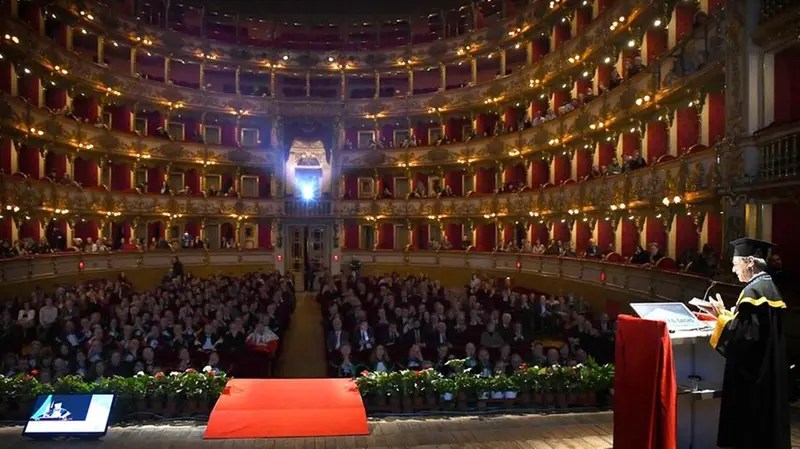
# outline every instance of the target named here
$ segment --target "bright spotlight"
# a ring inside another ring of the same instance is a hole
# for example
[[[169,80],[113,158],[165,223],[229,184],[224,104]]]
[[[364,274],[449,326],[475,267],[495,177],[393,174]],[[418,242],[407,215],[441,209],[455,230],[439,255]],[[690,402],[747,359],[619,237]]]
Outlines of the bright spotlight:
[[[302,199],[306,201],[310,201],[314,199],[314,190],[313,185],[309,184],[304,184],[300,186],[300,188]]]

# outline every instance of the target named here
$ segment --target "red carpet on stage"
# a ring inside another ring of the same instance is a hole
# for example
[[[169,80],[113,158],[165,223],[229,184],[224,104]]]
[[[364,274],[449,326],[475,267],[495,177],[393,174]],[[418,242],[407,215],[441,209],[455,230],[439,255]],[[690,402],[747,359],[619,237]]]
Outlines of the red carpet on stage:
[[[368,435],[369,431],[362,399],[354,381],[347,379],[232,379],[228,383],[223,393],[218,400],[210,416],[204,439],[210,439],[297,437]]]

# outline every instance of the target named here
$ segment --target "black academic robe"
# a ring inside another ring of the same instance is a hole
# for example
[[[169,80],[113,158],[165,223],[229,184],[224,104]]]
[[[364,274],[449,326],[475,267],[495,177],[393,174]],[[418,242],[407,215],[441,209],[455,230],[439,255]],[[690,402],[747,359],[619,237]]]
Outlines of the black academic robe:
[[[747,449],[787,449],[791,448],[790,431],[788,366],[784,325],[786,307],[777,288],[768,274],[761,274],[750,281],[742,291],[733,312],[719,317],[710,343],[726,360],[718,435],[718,445],[724,448]]]

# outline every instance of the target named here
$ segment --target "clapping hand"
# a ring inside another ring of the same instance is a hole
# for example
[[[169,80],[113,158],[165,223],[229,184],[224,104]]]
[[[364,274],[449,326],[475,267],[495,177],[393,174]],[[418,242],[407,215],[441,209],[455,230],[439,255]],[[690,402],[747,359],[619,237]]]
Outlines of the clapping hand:
[[[709,297],[708,299],[712,306],[709,312],[716,317],[722,315],[726,311],[725,306],[721,297],[718,292],[715,297]]]

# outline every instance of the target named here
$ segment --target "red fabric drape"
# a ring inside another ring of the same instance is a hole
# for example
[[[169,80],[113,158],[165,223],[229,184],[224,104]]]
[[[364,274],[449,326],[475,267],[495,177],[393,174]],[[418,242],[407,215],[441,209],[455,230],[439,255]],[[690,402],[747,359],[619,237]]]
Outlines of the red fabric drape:
[[[463,189],[463,172],[459,170],[451,170],[445,172],[445,184],[451,188],[454,195],[458,196],[462,196],[464,194]]]
[[[12,92],[13,80],[15,76],[13,73],[13,65],[9,62],[3,59],[0,63],[0,92],[10,95]]]
[[[27,220],[22,223],[19,229],[19,239],[31,239],[37,242],[42,238],[40,224],[35,220]]]
[[[59,178],[63,177],[66,171],[66,166],[67,162],[66,158],[66,154],[59,154],[51,152],[48,152],[45,158],[45,175],[49,177],[51,173],[55,172],[56,176]]]
[[[533,231],[534,243],[540,243],[544,245],[548,245],[550,240],[550,234],[547,226],[541,223],[537,223],[532,226],[535,226],[535,230]]]
[[[706,215],[707,237],[707,241],[702,243],[709,243],[718,253],[722,253],[722,215],[715,213],[710,213]],[[773,239],[774,241],[777,234],[774,233],[775,219],[775,213],[773,210]],[[786,221],[781,223],[787,223]]]
[[[88,237],[91,237],[93,240],[97,238],[98,234],[98,226],[97,222],[89,220],[90,221],[81,221],[77,222],[75,226],[74,233],[75,238],[80,238],[85,242]]]
[[[559,23],[554,26],[553,35],[554,42],[553,48],[556,49],[571,38],[571,31],[570,26],[567,22],[566,24]]]
[[[677,444],[676,438],[677,428],[677,388],[671,342],[665,322],[645,320],[626,315],[618,316],[615,353],[615,378],[614,449],[675,449]]]
[[[699,142],[700,132],[699,122],[696,107],[687,107],[676,110],[676,120],[678,140],[678,155],[683,154],[687,150]]]
[[[709,146],[713,145],[719,140],[723,138],[725,134],[725,96],[724,92],[717,92],[708,94],[707,102],[705,107],[708,108],[708,112]],[[781,101],[774,103],[783,103]]]
[[[13,229],[14,224],[12,217],[4,217],[0,219],[0,239],[7,242],[12,243]]]
[[[496,187],[495,184],[495,177],[493,168],[480,167],[475,170],[476,175],[475,190],[477,193],[486,194],[493,193]]]
[[[355,250],[359,248],[359,228],[358,224],[354,223],[346,223],[344,231],[344,245],[345,249]]]
[[[577,151],[576,156],[575,154],[577,165],[577,179],[575,180],[580,180],[587,176],[590,173],[593,163],[591,154],[585,151]]]
[[[668,133],[665,122],[652,122],[647,125],[647,132],[646,136],[647,140],[647,153],[646,157],[649,164],[655,163],[662,155],[667,154],[668,146]]]
[[[645,230],[646,244],[657,243],[662,253],[673,258],[677,256],[673,254],[667,254],[667,249],[666,240],[667,238],[664,226],[660,219],[652,217],[648,217],[646,221]]]
[[[667,32],[661,29],[649,29],[645,35],[645,40],[647,52],[645,61],[642,61],[648,65],[659,58],[667,49]]]
[[[261,219],[258,223],[258,248],[271,248],[271,225],[270,221],[265,219]],[[356,227],[356,244],[357,242],[357,225]],[[344,237],[346,241],[347,235],[346,232]],[[347,247],[347,243],[345,240],[345,247]],[[345,232],[347,229],[345,227]]]
[[[37,108],[40,104],[42,92],[40,78],[30,75],[25,75],[18,82],[19,95]]]
[[[185,172],[184,181],[186,186],[190,187],[192,194],[199,194],[201,190],[201,185],[200,176],[197,169],[190,169]],[[260,181],[259,183],[259,189],[260,187]]]
[[[148,178],[147,187],[147,193],[160,193],[164,179],[163,167],[151,167],[147,169],[148,171],[147,180]]]
[[[691,33],[696,10],[695,4],[690,5],[677,5],[673,11],[674,17],[674,25],[670,22],[670,27],[674,27],[674,32],[676,37],[675,42],[679,42],[686,35]]]
[[[381,225],[379,233],[379,249],[394,249],[394,225],[390,223],[385,223]]]
[[[778,203],[773,205],[772,233],[772,241],[777,245],[773,252],[780,255],[782,260],[784,269],[791,275],[800,275],[800,241],[796,237],[796,230],[800,228],[800,214],[797,213],[797,205],[790,202]],[[721,221],[719,215],[716,215],[715,229],[719,229],[717,222]],[[711,221],[709,221],[709,241],[712,236]],[[707,220],[711,218],[710,214],[707,218]],[[716,245],[715,249],[720,248]]]
[[[517,124],[517,112],[515,108],[511,107],[507,107],[504,112],[503,117],[503,121],[506,127],[509,129],[513,128],[516,131],[518,127]]]
[[[483,223],[476,226],[476,246],[479,251],[490,251],[494,249],[495,245],[495,241],[496,227],[494,223]]]
[[[113,130],[125,132],[131,132],[132,126],[132,115],[130,107],[126,105],[120,105],[111,109],[112,119],[111,126]]]
[[[487,117],[484,113],[480,113],[475,116],[475,124],[474,126],[476,135],[481,136],[488,131],[487,122]]]
[[[359,194],[358,187],[358,177],[355,175],[347,175],[345,179],[345,192],[349,197],[351,199],[357,199]]]
[[[454,249],[460,249],[462,241],[462,225],[457,223],[448,223],[445,229],[446,240],[447,239]]]
[[[800,72],[800,45],[795,45],[778,53],[774,57],[774,99],[774,123],[784,123],[794,121],[800,118],[800,83],[796,82],[797,73]]]
[[[130,168],[127,164],[113,163],[111,165],[111,189],[117,191],[124,191],[132,189],[131,183]]]
[[[49,108],[53,110],[60,110],[64,109],[67,105],[68,99],[68,94],[66,89],[62,88],[55,87],[51,87],[45,91],[45,105]]]
[[[96,187],[99,183],[97,165],[95,161],[78,157],[73,162],[74,180],[85,187]]]
[[[196,221],[188,221],[184,227],[184,232],[189,234],[192,238],[200,236],[200,229],[201,231],[200,223]],[[261,228],[259,225],[259,232]]]
[[[640,151],[640,139],[638,133],[633,133],[627,132],[622,135],[622,155],[634,155],[638,151]]]
[[[597,84],[598,88],[604,87],[609,88],[610,83],[611,67],[608,65],[599,65],[596,70]],[[598,91],[594,94],[600,95],[602,89],[598,89]]]
[[[544,161],[540,160],[533,160],[532,174],[532,178],[531,187],[537,189],[549,181],[550,175],[548,165]]]
[[[622,233],[621,238],[621,247],[616,249],[623,257],[629,257],[633,256],[635,250],[639,243],[639,234],[635,224],[633,221],[623,217],[620,224],[621,227],[620,232]]]
[[[567,90],[558,89],[553,93],[552,98],[552,102],[551,107],[554,111],[554,112],[558,113],[558,108],[566,103],[569,97]]]
[[[39,158],[40,156],[38,148],[26,145],[19,151],[18,158],[18,165],[19,171],[28,175],[33,179],[40,179],[41,173],[40,175]]]
[[[587,222],[579,221],[575,223],[576,241],[575,251],[578,254],[585,252],[588,246],[588,242],[592,235],[591,230]]]
[[[552,238],[557,241],[570,241],[571,239],[570,231],[566,223],[562,223],[559,221],[554,223],[552,227]]]
[[[614,243],[614,230],[611,221],[601,220],[596,223],[597,229],[597,241],[596,243],[601,251],[605,251],[611,243]]]
[[[684,215],[678,215],[674,218],[675,234],[676,241],[675,243],[676,253],[670,256],[673,258],[679,258],[687,249],[695,253],[698,249],[698,239],[697,226],[695,226],[694,221],[691,217]]]
[[[610,165],[613,159],[616,155],[616,149],[613,143],[603,142],[598,145],[598,154],[599,164],[601,167]]]
[[[542,59],[545,55],[549,53],[549,39],[544,38],[533,40],[533,61],[534,63]]]
[[[415,246],[420,249],[428,249],[429,235],[429,227],[426,223],[421,225],[417,225],[414,235],[415,242]]]
[[[557,186],[566,180],[570,179],[571,171],[571,162],[567,156],[560,155],[556,155],[553,160],[554,168],[554,175],[553,184]]]

